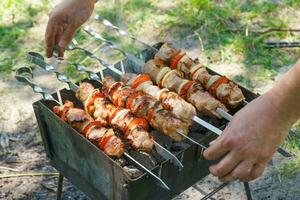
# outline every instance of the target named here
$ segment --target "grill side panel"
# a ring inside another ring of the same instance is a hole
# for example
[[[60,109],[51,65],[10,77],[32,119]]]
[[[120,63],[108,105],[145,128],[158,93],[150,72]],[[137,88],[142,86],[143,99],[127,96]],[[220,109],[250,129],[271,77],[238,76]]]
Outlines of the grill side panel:
[[[128,187],[128,199],[133,200],[141,200],[139,199],[148,200],[158,199],[163,200],[168,200],[179,194],[196,183],[203,178],[209,174],[208,168],[213,162],[205,160],[201,158],[201,152],[198,147],[194,145],[189,148],[182,154],[179,155],[179,159],[183,161],[184,168],[180,171],[167,165],[171,165],[169,162],[164,165],[161,172],[161,176],[164,181],[171,187],[171,191],[167,191],[157,186],[153,182],[147,181],[139,181],[129,182]],[[216,136],[210,133],[209,136],[205,136],[200,142],[206,145]]]

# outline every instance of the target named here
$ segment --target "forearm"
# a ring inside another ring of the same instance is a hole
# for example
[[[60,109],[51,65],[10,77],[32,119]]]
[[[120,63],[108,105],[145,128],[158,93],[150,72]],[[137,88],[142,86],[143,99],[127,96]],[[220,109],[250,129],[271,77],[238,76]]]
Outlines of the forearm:
[[[273,89],[266,94],[266,95],[270,97],[270,100],[274,107],[276,108],[280,115],[282,115],[287,125],[290,126],[298,120],[300,116],[300,59],[293,67],[293,68],[288,71],[279,81]]]

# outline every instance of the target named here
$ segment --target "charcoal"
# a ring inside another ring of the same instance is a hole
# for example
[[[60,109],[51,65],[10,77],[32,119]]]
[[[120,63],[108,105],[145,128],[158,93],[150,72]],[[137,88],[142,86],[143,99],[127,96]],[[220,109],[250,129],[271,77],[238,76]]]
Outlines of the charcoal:
[[[188,148],[191,144],[189,144],[185,142],[175,142],[177,143],[173,143],[171,147],[171,151],[181,151]]]
[[[163,134],[158,132],[159,131],[152,131],[151,133],[154,137],[155,141],[156,141],[167,149],[171,149],[170,148],[172,144],[172,139],[169,137]]]
[[[127,161],[124,159],[120,158],[115,161],[122,167],[125,167],[123,166],[127,165]]]
[[[146,168],[151,169],[157,164],[157,162],[152,155],[144,152],[138,151],[131,151],[130,154],[133,158],[145,166]]]
[[[128,173],[128,175],[132,178],[136,178],[142,175],[142,172],[133,166],[131,165],[127,166],[125,166],[123,167],[124,171]]]

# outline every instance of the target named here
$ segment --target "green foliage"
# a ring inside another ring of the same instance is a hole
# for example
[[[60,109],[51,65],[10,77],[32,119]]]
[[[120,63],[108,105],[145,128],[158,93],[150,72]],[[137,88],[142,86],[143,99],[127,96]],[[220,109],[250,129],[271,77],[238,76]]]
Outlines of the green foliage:
[[[134,54],[138,53],[138,51],[139,51],[134,42],[130,41],[129,42],[125,42],[121,45],[121,49],[122,49],[126,52]]]
[[[118,41],[119,43],[121,38],[120,37],[108,32],[103,32],[102,35],[103,38],[110,41],[118,43]]]
[[[36,4],[28,4],[21,0],[7,0],[2,4],[0,6],[0,52],[1,50],[0,59],[0,73],[9,73],[15,68],[22,63],[24,63],[23,59],[21,59],[24,55],[25,51],[22,47],[24,43],[28,43],[26,38],[27,38],[29,34],[29,29],[33,28],[36,17],[39,12],[43,12],[46,8],[45,0],[41,1]],[[37,44],[32,43],[33,49],[37,49]]]
[[[32,28],[32,22],[25,22],[21,23],[21,22],[15,24],[11,26],[8,26],[0,25],[0,51],[2,48],[3,52],[0,55],[0,73],[9,73],[14,67],[17,64],[15,59],[22,55],[22,49],[19,48],[19,45],[23,36],[26,35],[27,31],[31,26]]]
[[[108,20],[115,24],[118,22],[118,11],[116,6],[113,6],[109,8],[101,7],[98,11],[97,9],[97,14],[98,14]]]
[[[297,174],[300,172],[300,156],[297,157],[291,161],[288,162],[283,164],[284,165],[280,166],[279,171],[280,175],[285,179],[286,178],[288,178]]]

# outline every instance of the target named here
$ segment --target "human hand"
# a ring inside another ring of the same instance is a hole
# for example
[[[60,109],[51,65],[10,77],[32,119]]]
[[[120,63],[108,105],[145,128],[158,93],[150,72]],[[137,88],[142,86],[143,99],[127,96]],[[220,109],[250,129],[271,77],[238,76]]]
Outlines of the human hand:
[[[58,56],[63,58],[64,53],[64,49],[69,45],[77,29],[85,22],[86,22],[93,12],[95,0],[64,0],[54,8],[50,14],[49,20],[47,26],[45,35],[46,51],[46,56],[50,58],[53,54],[54,47],[58,44]]]
[[[272,157],[278,147],[284,140],[292,124],[290,123],[281,110],[271,102],[275,100],[269,93],[258,98],[250,103],[236,114],[233,119],[226,128],[221,136],[216,139],[204,153],[204,157],[209,160],[215,160],[220,159],[219,163],[218,163],[209,167],[210,171],[213,175],[218,176],[221,181],[227,182],[235,180],[248,181],[255,179],[261,175],[265,169],[268,162]]]

